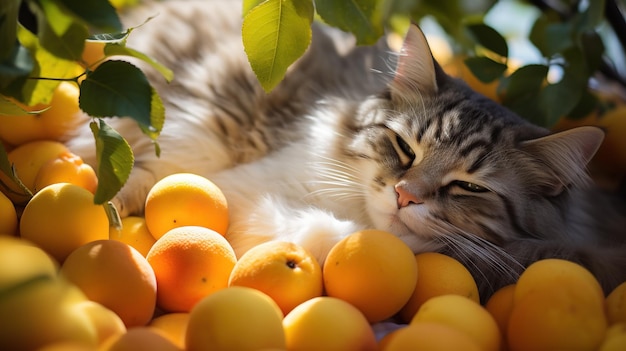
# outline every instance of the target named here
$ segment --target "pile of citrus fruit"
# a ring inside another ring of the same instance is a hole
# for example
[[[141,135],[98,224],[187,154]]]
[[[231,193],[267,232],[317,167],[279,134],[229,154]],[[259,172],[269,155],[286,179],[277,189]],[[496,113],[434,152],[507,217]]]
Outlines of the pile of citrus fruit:
[[[94,171],[64,145],[60,136],[71,132],[72,124],[53,135],[20,133],[20,139],[8,139],[0,132],[10,160],[32,197],[3,174],[0,203],[0,350],[439,350],[626,350],[626,281],[605,297],[596,279],[583,267],[565,260],[545,259],[528,267],[516,284],[502,288],[481,306],[477,286],[469,271],[455,259],[438,253],[415,254],[398,238],[382,230],[357,231],[336,244],[322,263],[305,249],[294,243],[274,241],[260,244],[238,257],[225,236],[229,224],[228,204],[220,189],[208,179],[195,174],[179,173],[164,178],[152,187],[145,204],[145,216],[123,218],[121,228],[111,227],[104,208],[93,203],[93,194],[97,181]],[[19,130],[12,116],[0,116],[0,131]],[[74,90],[64,85],[57,93],[66,94]],[[28,128],[34,130],[39,120],[33,120]]]

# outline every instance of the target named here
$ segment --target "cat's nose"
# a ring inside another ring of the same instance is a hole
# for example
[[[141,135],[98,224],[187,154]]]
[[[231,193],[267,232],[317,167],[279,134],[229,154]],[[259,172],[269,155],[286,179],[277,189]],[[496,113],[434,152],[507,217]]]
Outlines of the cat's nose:
[[[411,204],[422,204],[424,201],[405,188],[402,183],[395,184],[395,189],[397,196],[397,201],[398,209],[405,207]]]

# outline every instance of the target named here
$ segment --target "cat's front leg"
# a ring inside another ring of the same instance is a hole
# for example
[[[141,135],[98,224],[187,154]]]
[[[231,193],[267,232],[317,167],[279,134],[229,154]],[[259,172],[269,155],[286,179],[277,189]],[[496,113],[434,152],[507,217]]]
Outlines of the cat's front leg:
[[[253,202],[248,199],[247,204],[237,201],[229,202],[233,205],[230,209],[231,221],[227,237],[239,257],[245,252],[256,245],[269,241],[287,241],[295,243],[305,248],[315,256],[319,263],[323,264],[330,249],[340,240],[350,234],[363,228],[354,222],[337,218],[329,212],[302,204],[295,204],[281,198],[270,196],[265,196]]]

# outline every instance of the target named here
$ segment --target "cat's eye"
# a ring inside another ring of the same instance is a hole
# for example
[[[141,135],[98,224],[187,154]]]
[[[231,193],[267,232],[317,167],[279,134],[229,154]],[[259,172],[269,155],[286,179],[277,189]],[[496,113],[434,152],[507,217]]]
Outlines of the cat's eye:
[[[453,182],[453,184],[459,187],[464,190],[477,193],[487,192],[490,191],[486,188],[477,184],[465,181],[460,181],[458,180]]]
[[[413,150],[410,146],[403,138],[398,135],[396,135],[396,141],[400,149],[404,154],[406,156],[411,160],[411,163],[415,158],[415,154]]]

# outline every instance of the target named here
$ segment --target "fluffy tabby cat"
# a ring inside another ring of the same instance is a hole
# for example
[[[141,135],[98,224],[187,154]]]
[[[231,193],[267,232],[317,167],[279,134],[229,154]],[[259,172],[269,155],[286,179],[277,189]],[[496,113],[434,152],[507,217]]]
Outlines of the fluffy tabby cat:
[[[607,290],[626,279],[625,211],[591,188],[585,167],[603,139],[602,130],[586,127],[551,135],[446,75],[433,58],[421,30],[412,25],[400,53],[394,53],[382,42],[372,47],[355,47],[347,35],[315,25],[313,43],[304,57],[291,67],[284,81],[268,95],[262,90],[249,66],[241,42],[241,5],[235,1],[165,2],[151,4],[125,15],[126,25],[133,26],[158,13],[154,20],[133,32],[128,45],[150,54],[175,72],[177,78],[169,84],[146,67],[166,106],[167,120],[160,140],[162,155],[157,159],[152,145],[131,120],[115,119],[109,121],[132,145],[137,160],[129,181],[114,201],[123,216],[141,212],[148,190],[160,178],[176,172],[193,172],[210,178],[219,185],[228,198],[232,223],[227,236],[239,256],[255,244],[270,240],[289,240],[305,246],[322,262],[331,246],[347,234],[362,228],[376,228],[393,232],[415,251],[441,251],[457,258],[469,267],[479,284],[483,301],[497,288],[514,281],[525,265],[543,257],[562,257],[583,263],[599,276]],[[94,162],[93,140],[89,131],[71,141],[70,147],[86,159]]]

